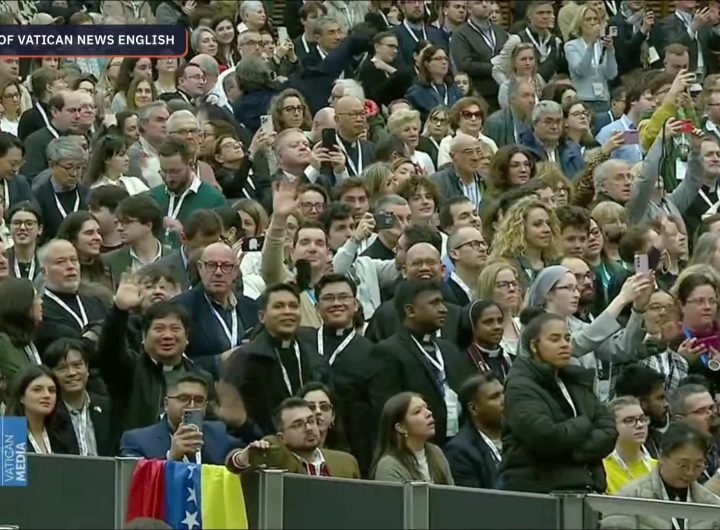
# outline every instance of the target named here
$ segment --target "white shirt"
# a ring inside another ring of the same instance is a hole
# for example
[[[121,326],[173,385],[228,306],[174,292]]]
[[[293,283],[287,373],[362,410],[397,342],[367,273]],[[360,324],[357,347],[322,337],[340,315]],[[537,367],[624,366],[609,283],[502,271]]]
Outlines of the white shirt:
[[[16,121],[10,121],[7,117],[3,116],[2,120],[0,120],[0,131],[10,133],[17,136],[18,132],[19,119]]]
[[[149,190],[148,186],[139,178],[132,176],[121,176],[118,180],[114,181],[106,177],[103,177],[90,186],[91,189],[107,185],[112,185],[122,187],[132,196]]]
[[[450,155],[450,148],[454,135],[449,135],[442,139],[439,146],[437,163],[437,167],[440,168],[444,165],[452,162]],[[497,152],[498,148],[496,142],[490,138],[480,133],[478,135],[478,139],[492,149],[493,154]]]
[[[428,177],[435,173],[435,167],[430,157],[427,153],[420,151],[416,150],[411,157],[411,159],[416,165],[420,166]]]

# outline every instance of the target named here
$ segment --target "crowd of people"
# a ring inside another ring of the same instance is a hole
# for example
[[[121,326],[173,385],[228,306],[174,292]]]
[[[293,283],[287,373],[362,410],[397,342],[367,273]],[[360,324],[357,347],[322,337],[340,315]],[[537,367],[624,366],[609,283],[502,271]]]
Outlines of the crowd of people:
[[[716,405],[720,391],[720,59],[720,4],[690,0],[667,1],[668,13],[652,12],[644,0],[533,1],[506,3],[483,0],[291,1],[275,24],[261,0],[0,1],[0,24],[180,24],[188,29],[191,52],[186,58],[0,58],[0,413],[27,417],[29,451],[95,456],[120,455],[224,464],[239,473],[264,465],[312,475],[446,484],[542,493],[575,490],[720,505],[720,431]],[[604,514],[607,528],[667,528],[670,521]]]

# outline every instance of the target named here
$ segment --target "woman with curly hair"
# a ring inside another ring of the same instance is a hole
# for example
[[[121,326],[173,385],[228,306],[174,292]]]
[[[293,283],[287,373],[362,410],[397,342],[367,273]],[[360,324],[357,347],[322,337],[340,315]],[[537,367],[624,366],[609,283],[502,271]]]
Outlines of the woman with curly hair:
[[[499,84],[498,103],[502,109],[509,107],[509,88],[511,81],[529,81],[534,83],[536,95],[539,95],[545,86],[545,81],[538,72],[534,45],[530,43],[518,42],[515,46],[504,49],[493,62],[492,77]]]
[[[496,199],[502,194],[514,188],[517,188],[525,184],[536,176],[536,166],[534,158],[525,148],[518,145],[508,145],[500,148],[497,152],[492,160],[489,171],[488,186],[486,192],[486,197]]]
[[[557,166],[557,165],[551,162],[544,161],[537,164],[537,176],[544,182],[552,188],[554,195],[555,205],[558,207],[567,205],[570,203],[572,195],[572,183]]]
[[[559,223],[554,212],[534,196],[522,198],[509,208],[499,224],[493,241],[491,257],[504,259],[514,265],[519,272],[520,279],[524,287],[529,286],[535,278],[539,272],[558,258]]]
[[[312,126],[312,115],[305,99],[301,93],[294,89],[286,89],[275,96],[271,101],[269,113],[272,117],[275,132],[278,133],[286,129],[293,128],[309,131]]]

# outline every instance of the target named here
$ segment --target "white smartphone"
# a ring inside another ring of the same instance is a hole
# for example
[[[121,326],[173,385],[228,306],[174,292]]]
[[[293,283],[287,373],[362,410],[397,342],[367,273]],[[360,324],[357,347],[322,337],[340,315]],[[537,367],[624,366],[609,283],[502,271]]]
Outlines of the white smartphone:
[[[272,120],[272,115],[262,115],[260,118],[261,130],[266,133],[270,133],[274,132],[274,126]]]
[[[278,43],[289,40],[289,37],[287,29],[285,26],[279,26],[277,29],[278,39]]]
[[[635,257],[635,262],[634,264],[636,273],[640,273],[642,274],[647,273],[650,271],[648,255],[646,254],[636,254]]]

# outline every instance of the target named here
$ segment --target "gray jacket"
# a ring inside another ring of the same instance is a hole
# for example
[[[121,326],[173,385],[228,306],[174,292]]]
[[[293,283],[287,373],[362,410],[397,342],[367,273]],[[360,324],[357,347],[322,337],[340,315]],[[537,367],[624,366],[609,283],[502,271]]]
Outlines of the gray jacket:
[[[385,454],[378,462],[374,471],[373,480],[392,482],[403,482],[420,481],[424,480],[417,471],[409,470],[394,456],[390,454]],[[425,447],[427,457],[436,456],[440,464],[442,474],[444,475],[444,481],[434,482],[438,484],[454,485],[454,482],[448,461],[440,448],[433,444],[427,443]]]
[[[442,202],[446,201],[454,197],[464,195],[462,188],[454,166],[451,164],[431,175],[431,179],[437,186]],[[474,178],[479,190],[483,194],[484,184],[482,177],[477,173]]]

